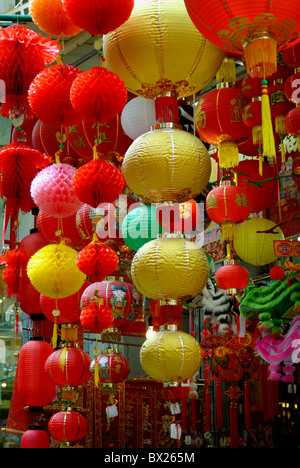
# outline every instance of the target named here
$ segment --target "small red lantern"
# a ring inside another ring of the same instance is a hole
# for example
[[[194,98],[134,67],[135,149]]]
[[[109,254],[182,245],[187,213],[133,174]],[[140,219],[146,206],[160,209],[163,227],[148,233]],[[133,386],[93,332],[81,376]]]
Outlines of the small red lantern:
[[[30,0],[29,9],[31,15],[34,23],[43,31],[52,36],[59,37],[71,37],[80,33],[82,29],[76,26],[67,16],[63,8],[61,0]]]
[[[91,34],[96,36],[105,34],[116,29],[129,19],[134,5],[134,0],[111,0],[108,2],[93,0],[89,1],[88,3],[83,0],[62,0],[63,7],[67,15],[73,23]]]
[[[243,121],[242,116],[243,109],[246,104],[246,100],[240,90],[230,87],[228,83],[220,83],[217,89],[209,92],[200,98],[195,111],[195,125],[200,138],[208,143],[218,146],[220,167],[227,168],[236,166],[239,160],[238,143],[249,136],[250,131]],[[227,85],[229,87],[221,87]]]
[[[90,371],[91,357],[84,351],[76,347],[71,347],[65,346],[51,354],[46,361],[45,366],[45,371],[48,378],[60,387],[64,387],[68,386],[75,387],[82,385],[89,379],[91,375]]]
[[[120,329],[121,328],[135,321],[142,309],[142,297],[133,284],[124,281],[112,280],[106,280],[108,281],[96,282],[86,288],[81,297],[81,302],[80,307],[83,309],[99,299],[103,299],[105,305],[111,309],[113,314],[113,321],[112,326]]]
[[[81,116],[83,120],[90,120],[104,124],[105,123],[121,113],[127,102],[127,90],[124,82],[119,76],[103,67],[94,67],[89,70],[80,74],[74,81],[70,90],[70,98],[73,106],[77,113]]]
[[[285,92],[285,84],[283,83],[283,79],[279,79],[274,81],[272,86],[269,87],[270,104],[271,114],[272,118],[275,119],[275,131],[281,136],[286,135],[287,133],[285,122],[286,115],[294,106],[287,98]]]
[[[50,382],[45,372],[45,362],[54,350],[52,346],[41,338],[37,337],[33,337],[26,343],[22,347],[20,351],[18,363],[18,391],[21,396],[24,406],[35,407],[43,407],[51,402],[55,395],[55,384]]]
[[[247,100],[251,100],[254,96],[255,97],[261,96],[262,87],[261,83],[261,79],[257,78],[254,78],[248,75],[241,80],[241,90],[243,94]]]
[[[224,185],[213,189],[209,193],[206,199],[206,208],[209,218],[213,221],[222,226],[222,236],[223,240],[233,240],[234,234],[237,227],[237,224],[247,219],[251,211],[251,201],[247,191],[238,186],[230,185]]]
[[[160,204],[157,208],[156,212],[157,216],[157,220],[164,230],[171,232],[175,231],[179,231],[182,233],[188,233],[195,230],[198,224],[199,220],[200,213],[198,205],[196,201],[193,199],[186,202],[178,204],[172,204],[171,202],[167,202]]]
[[[124,180],[122,175],[118,168],[104,160],[97,157],[82,166],[77,170],[73,180],[73,190],[77,197],[83,202],[95,208],[101,203],[111,203],[115,201],[122,192],[124,185]]]
[[[43,428],[42,426],[29,426],[28,430],[25,431],[22,436],[21,441],[21,449],[27,448],[42,449],[48,449],[50,444],[49,435]]]
[[[48,429],[52,437],[56,440],[62,443],[63,445],[72,443],[76,441],[80,442],[79,441],[84,438],[87,432],[87,422],[84,416],[79,413],[71,409],[66,411],[61,411],[53,415],[50,419],[48,425]]]
[[[111,383],[116,384],[124,381],[128,376],[130,371],[130,367],[128,362],[126,358],[120,354],[117,350],[113,349],[108,349],[100,354],[92,361],[91,368],[91,372],[95,373],[97,369],[95,367],[95,360],[97,360],[97,364],[99,375],[99,380],[101,384]]]
[[[241,266],[233,262],[223,266],[216,271],[215,278],[218,288],[225,290],[227,295],[238,295],[242,290],[246,288],[249,283],[250,276],[248,270],[242,266]]]
[[[244,107],[242,116],[244,124],[248,127],[251,128],[253,144],[261,147],[263,146],[262,129],[262,118],[261,101],[261,97],[253,97],[251,101]]]
[[[76,213],[70,216],[59,218],[49,215],[45,213],[41,210],[39,210],[37,221],[37,226],[40,234],[47,243],[60,243],[61,239],[63,238],[66,244],[70,246],[75,248],[82,245],[82,238],[78,232],[76,226]]]
[[[80,70],[70,65],[65,66],[58,64],[49,67],[45,69],[35,77],[30,86],[28,93],[28,98],[31,109],[38,119],[47,124],[55,127],[60,126],[70,126],[80,121],[80,117],[74,109],[70,100],[70,89],[75,78],[80,74]]]
[[[23,289],[30,282],[27,274],[27,264],[29,260],[32,255],[32,252],[29,252],[20,248],[15,248],[5,253],[2,257],[3,260],[6,265],[3,271],[2,275],[3,281],[7,284],[6,293],[9,298],[14,295],[19,294]]]
[[[299,143],[300,131],[300,107],[296,107],[290,111],[286,116],[286,120],[285,120],[287,131],[287,133],[292,135],[296,137],[298,140],[298,148],[300,147]]]
[[[112,325],[114,317],[111,308],[103,304],[104,300],[100,299],[92,302],[81,311],[80,321],[85,330],[91,333],[102,333],[102,331],[108,328]]]
[[[300,75],[300,71],[298,67],[293,74],[285,81],[284,86],[284,91],[286,98],[290,101],[295,104],[299,103],[299,91]]]
[[[37,228],[34,228],[30,230],[30,234],[24,237],[21,241],[19,245],[19,249],[20,248],[27,251],[32,253],[33,254],[38,250],[46,245],[47,245],[47,243],[43,238],[39,232]]]
[[[275,266],[271,268],[270,273],[271,278],[277,281],[283,279],[285,275],[285,271],[283,267],[276,265]]]

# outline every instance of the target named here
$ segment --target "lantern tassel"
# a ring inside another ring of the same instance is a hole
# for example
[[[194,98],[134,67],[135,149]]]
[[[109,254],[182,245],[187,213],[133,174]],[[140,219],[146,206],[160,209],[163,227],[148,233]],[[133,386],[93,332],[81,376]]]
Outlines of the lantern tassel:
[[[237,166],[239,163],[239,152],[237,143],[236,143],[232,141],[224,141],[219,144],[218,149],[218,154],[220,167],[225,168],[229,168]]]
[[[262,98],[261,102],[262,118],[262,125],[263,145],[263,149],[264,155],[269,158],[276,157],[275,139],[274,136],[272,121],[270,107],[270,102],[268,92],[268,84],[267,80],[263,79],[262,82]]]
[[[54,350],[57,346],[57,342],[58,334],[57,332],[58,328],[57,319],[55,318],[53,329],[53,335],[52,339],[53,345]]]
[[[286,160],[285,148],[284,147],[283,140],[281,139],[280,147],[281,155],[281,160],[282,164],[285,164]]]
[[[99,366],[98,361],[96,356],[95,361],[95,385],[98,389],[100,380],[99,375]]]
[[[283,136],[287,134],[287,130],[285,122],[286,116],[284,115],[280,115],[275,117],[275,130],[278,134]]]
[[[224,241],[233,241],[235,233],[236,233],[237,226],[235,223],[231,223],[227,222],[229,223],[223,223],[222,226],[222,237]]]
[[[67,344],[66,347],[65,345],[61,351],[59,359],[59,364],[62,371],[63,371],[66,365],[67,355],[67,351],[68,349]]]
[[[277,68],[277,44],[276,40],[270,37],[265,37],[261,38],[258,38],[250,42],[245,45],[244,50],[246,65],[249,76],[261,78],[271,76],[276,72]]]
[[[250,430],[251,426],[251,422],[250,403],[250,385],[248,381],[245,381],[244,384],[244,396],[245,416],[245,428],[248,432]]]
[[[218,82],[222,82],[235,83],[236,81],[236,73],[235,62],[234,58],[230,57],[225,57],[223,60],[222,64],[216,75],[216,81]]]
[[[217,416],[217,429],[221,429],[223,426],[223,404],[222,389],[222,385],[220,380],[217,380],[216,383],[216,396]]]

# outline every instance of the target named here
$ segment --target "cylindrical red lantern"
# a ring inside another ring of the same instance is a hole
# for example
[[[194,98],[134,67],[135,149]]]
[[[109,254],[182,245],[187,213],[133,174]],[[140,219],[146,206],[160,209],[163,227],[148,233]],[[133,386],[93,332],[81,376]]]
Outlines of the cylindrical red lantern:
[[[78,254],[76,260],[76,264],[80,271],[84,273],[92,282],[102,281],[106,277],[112,274],[116,269],[119,263],[119,259],[118,256],[113,249],[103,243],[99,241],[98,237],[94,234],[93,241],[81,250]]]
[[[68,386],[75,387],[82,385],[89,379],[91,375],[90,371],[91,357],[84,351],[76,347],[70,347],[66,346],[51,354],[48,358],[45,364],[45,370],[46,374],[50,380],[60,387],[64,387]]]
[[[250,156],[254,157],[253,156],[257,155],[258,151],[258,146],[256,146],[254,145],[252,135],[249,138],[238,145],[239,153],[243,155]]]
[[[254,78],[248,75],[246,75],[241,81],[241,90],[246,99],[250,101],[253,97],[256,97],[261,96],[262,87],[260,78]]]
[[[224,185],[213,189],[209,193],[206,199],[206,208],[209,218],[222,226],[222,236],[223,240],[233,240],[234,234],[237,227],[237,224],[247,219],[251,211],[251,200],[247,191],[238,186],[232,185]]]
[[[91,366],[91,372],[94,373],[96,372],[95,365],[95,360],[97,360],[99,376],[100,383],[111,383],[116,384],[124,381],[128,376],[130,371],[130,367],[128,362],[126,358],[120,354],[117,350],[113,349],[109,349],[104,351],[100,354],[92,361]]]
[[[42,426],[29,426],[28,430],[25,431],[22,436],[21,441],[21,449],[27,448],[36,449],[48,449],[50,444],[49,436],[48,432],[45,431]]]
[[[103,124],[96,122],[86,120],[65,129],[68,140],[74,151],[82,158],[88,161],[93,158],[93,149],[96,143],[97,145],[97,149],[101,158],[114,163],[120,162],[124,157],[125,153],[132,142],[132,139],[127,136],[122,128],[121,123],[120,115],[118,114],[110,120]]]
[[[235,169],[237,173],[242,174],[237,176],[237,181],[239,188],[248,193],[248,197],[251,202],[251,212],[258,212],[269,208],[276,201],[277,191],[277,187],[276,180],[272,179],[274,176],[273,169],[268,163],[262,162],[262,175],[260,175],[259,168],[259,160],[250,160],[250,159],[241,161]],[[267,179],[271,179],[257,186],[249,182],[260,182]]]
[[[87,432],[87,422],[84,416],[77,412],[72,410],[65,411],[61,411],[53,415],[50,419],[48,425],[48,429],[52,437],[56,440],[64,444],[73,443],[71,442],[79,441],[84,438]]]
[[[157,220],[164,230],[171,232],[175,231],[179,231],[182,233],[188,233],[195,230],[199,222],[200,218],[200,212],[199,207],[196,201],[192,199],[186,202],[178,204],[174,204],[170,202],[166,202],[159,205],[156,210]]]
[[[124,82],[119,76],[103,67],[94,67],[89,70],[80,74],[73,82],[70,92],[70,97],[73,107],[83,120],[91,120],[95,122],[104,123],[112,119],[117,115],[121,113],[127,102],[127,90]]]
[[[99,298],[103,300],[105,305],[111,308],[114,317],[112,327],[121,328],[130,324],[138,317],[142,309],[142,297],[133,284],[124,281],[112,280],[106,280],[108,281],[96,282],[86,288],[81,297],[81,302],[80,307],[83,309]]]
[[[39,210],[37,221],[37,226],[40,234],[47,243],[60,243],[61,239],[63,238],[66,244],[70,246],[75,248],[79,246],[82,246],[83,240],[77,230],[76,225],[76,212],[73,215],[62,218],[58,218],[53,216],[48,215],[41,210]]]
[[[18,392],[25,406],[32,408],[41,408],[50,403],[54,397],[56,391],[55,384],[49,380],[45,372],[45,362],[54,350],[52,346],[41,338],[37,337],[33,337],[26,343],[22,347],[20,351],[18,363]]]
[[[225,290],[227,295],[238,295],[242,290],[246,288],[249,282],[250,276],[248,270],[244,267],[237,264],[233,262],[223,266],[216,271],[215,278],[218,288]]]
[[[220,167],[227,168],[236,166],[239,160],[238,143],[249,136],[250,131],[243,121],[242,116],[243,109],[246,104],[246,100],[240,90],[232,87],[227,83],[221,83],[216,90],[211,91],[200,98],[195,111],[195,125],[200,138],[208,143],[218,146]]]

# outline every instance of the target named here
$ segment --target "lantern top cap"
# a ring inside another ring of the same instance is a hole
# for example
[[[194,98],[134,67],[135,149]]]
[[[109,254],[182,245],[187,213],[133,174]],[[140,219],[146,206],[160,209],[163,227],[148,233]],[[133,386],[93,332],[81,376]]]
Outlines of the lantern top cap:
[[[151,131],[159,129],[165,129],[163,128],[173,129],[177,129],[182,130],[183,128],[180,124],[173,122],[163,122],[161,123],[157,123],[152,126],[151,127]]]

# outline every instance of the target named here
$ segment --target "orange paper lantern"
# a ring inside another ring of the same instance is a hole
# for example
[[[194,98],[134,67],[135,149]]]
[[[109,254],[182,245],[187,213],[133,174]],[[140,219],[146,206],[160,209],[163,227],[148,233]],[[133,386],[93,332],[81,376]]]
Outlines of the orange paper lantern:
[[[34,23],[43,31],[50,35],[58,37],[71,37],[80,33],[82,29],[74,24],[68,17],[65,12],[62,5],[62,0],[29,0],[29,10]]]

